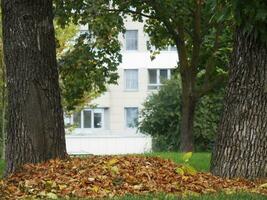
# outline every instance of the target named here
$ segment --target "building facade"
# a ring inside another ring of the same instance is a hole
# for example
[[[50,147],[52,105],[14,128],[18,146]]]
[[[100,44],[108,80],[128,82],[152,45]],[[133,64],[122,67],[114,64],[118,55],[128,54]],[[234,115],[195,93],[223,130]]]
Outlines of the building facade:
[[[152,138],[148,135],[138,132],[136,125],[138,118],[138,114],[142,108],[142,105],[147,97],[152,92],[156,92],[161,86],[163,81],[171,78],[172,69],[177,66],[178,58],[176,49],[171,47],[163,51],[161,51],[152,62],[150,53],[147,48],[148,37],[143,30],[143,24],[139,22],[134,22],[129,18],[125,22],[126,32],[119,36],[122,47],[122,62],[118,68],[119,79],[117,85],[109,85],[108,90],[92,102],[96,106],[93,108],[86,107],[82,110],[65,119],[65,124],[75,124],[75,128],[69,133],[66,136],[67,151],[71,154],[118,154],[141,153],[151,151],[152,145]]]

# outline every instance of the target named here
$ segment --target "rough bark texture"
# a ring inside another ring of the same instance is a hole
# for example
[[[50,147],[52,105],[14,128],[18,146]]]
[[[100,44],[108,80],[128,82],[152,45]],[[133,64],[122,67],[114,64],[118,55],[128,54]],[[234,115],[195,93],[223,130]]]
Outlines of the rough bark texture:
[[[7,75],[8,99],[8,113],[7,136],[6,161],[6,174],[10,173],[14,171],[23,164],[28,162],[35,163],[47,160],[53,158],[64,158],[66,154],[63,115],[61,104],[58,80],[58,75],[56,59],[55,43],[53,21],[52,4],[52,0],[2,0],[4,53]]]
[[[189,152],[194,150],[194,145],[193,140],[194,142],[193,132],[194,116],[195,112],[196,100],[194,93],[194,80],[189,75],[187,76],[184,74],[182,77],[182,106],[181,133],[181,143],[180,148],[182,152]]]
[[[225,177],[243,177],[252,179],[261,177],[267,177],[267,89],[267,44],[255,39],[253,34],[244,34],[241,30],[237,30],[236,33],[232,58],[230,66],[229,83],[226,93],[224,105],[224,111],[219,128],[215,146],[212,157],[212,164],[211,169],[213,174]]]

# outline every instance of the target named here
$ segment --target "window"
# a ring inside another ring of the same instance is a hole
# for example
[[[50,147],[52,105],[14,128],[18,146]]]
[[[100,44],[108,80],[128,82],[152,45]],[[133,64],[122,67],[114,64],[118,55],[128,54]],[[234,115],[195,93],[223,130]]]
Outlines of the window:
[[[162,51],[177,51],[177,49],[175,45],[170,45],[162,49]]]
[[[170,46],[170,51],[177,51],[177,50],[176,46]]]
[[[95,111],[94,116],[94,128],[101,128],[102,126],[102,114],[100,113],[96,113]]]
[[[126,127],[129,128],[133,128],[137,127],[138,115],[138,108],[136,107],[127,107],[129,108],[125,108]]]
[[[73,124],[76,126],[74,127],[81,128],[81,112],[77,112],[79,113],[74,113],[73,118]]]
[[[84,128],[91,128],[92,126],[92,111],[90,110],[84,110],[83,113],[83,124]]]
[[[138,30],[126,30],[125,36],[126,44],[126,50],[138,50]]]
[[[167,80],[170,79],[171,75],[171,70],[169,69],[148,69],[148,89],[150,90],[154,90],[159,89],[162,84]]]
[[[125,84],[125,89],[128,90],[138,90],[138,69],[126,69],[124,70]]]
[[[65,127],[69,127],[71,124],[71,116],[64,113],[64,123]]]
[[[85,128],[96,129],[103,128],[103,123],[104,119],[103,118],[104,114],[103,109],[85,109],[81,111],[73,114],[73,124],[74,124],[76,128]]]

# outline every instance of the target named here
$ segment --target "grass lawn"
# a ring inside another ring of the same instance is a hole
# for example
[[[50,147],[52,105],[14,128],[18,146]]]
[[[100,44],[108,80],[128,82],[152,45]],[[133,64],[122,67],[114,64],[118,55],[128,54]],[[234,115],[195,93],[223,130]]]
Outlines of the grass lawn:
[[[217,193],[219,194],[202,195],[197,197],[198,196],[192,196],[184,198],[180,197],[170,196],[172,195],[166,195],[162,194],[154,196],[150,195],[146,196],[140,196],[128,195],[124,197],[121,197],[113,198],[113,200],[267,200],[267,197],[262,195],[245,193],[227,194],[221,193]]]
[[[206,152],[201,153],[199,152],[197,153],[193,153],[193,155],[189,162],[190,164],[191,165],[199,171],[205,171],[205,172],[209,171],[210,164],[210,160],[211,154]],[[183,154],[182,153],[172,152],[155,152],[151,153],[143,154],[146,156],[158,156],[165,159],[169,159],[177,163],[181,163],[183,162],[182,157]],[[4,164],[3,160],[0,159],[0,178],[4,168]]]
[[[1,178],[4,168],[4,161],[0,159],[0,178]]]
[[[209,171],[210,165],[210,163],[211,153],[203,152],[204,153],[197,152],[199,153],[193,153],[193,155],[189,162],[190,166],[191,165],[199,171],[203,171],[205,172]],[[172,152],[152,152],[154,153],[149,153],[144,155],[151,156],[158,156],[167,159],[169,159],[177,163],[181,163],[183,162],[182,157],[183,154],[182,153]]]

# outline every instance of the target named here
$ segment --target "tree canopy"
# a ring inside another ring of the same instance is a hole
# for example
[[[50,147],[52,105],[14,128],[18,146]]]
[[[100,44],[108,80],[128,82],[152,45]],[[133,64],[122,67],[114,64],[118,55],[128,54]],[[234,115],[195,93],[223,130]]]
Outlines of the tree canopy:
[[[69,53],[61,68],[65,87],[63,92],[68,98],[68,102],[72,102],[71,108],[80,101],[79,99],[84,98],[93,91],[93,95],[104,90],[106,86],[105,83],[114,83],[117,77],[114,73],[121,60],[120,48],[120,44],[117,36],[125,31],[124,23],[127,16],[131,16],[133,20],[143,22],[145,31],[149,38],[148,46],[154,55],[160,50],[172,45],[176,47],[178,52],[179,62],[177,65],[177,71],[181,74],[182,100],[181,136],[182,134],[181,151],[188,151],[193,150],[193,122],[196,102],[202,97],[223,84],[227,77],[228,57],[231,51],[232,34],[231,29],[231,23],[224,18],[220,18],[216,13],[223,9],[213,0],[202,1],[196,0],[191,0],[187,1],[175,0],[162,1],[158,0],[153,1],[147,0],[143,1],[101,0],[97,1],[89,0],[65,1],[55,1],[56,12],[60,22],[63,26],[68,23],[88,25],[88,32],[78,39],[82,44],[77,45],[77,49]],[[104,78],[99,84],[97,81],[100,77],[100,73]],[[79,63],[71,58],[79,56]],[[95,87],[88,86],[88,82]],[[82,57],[81,53],[88,54]],[[87,51],[81,50],[87,48]]]

